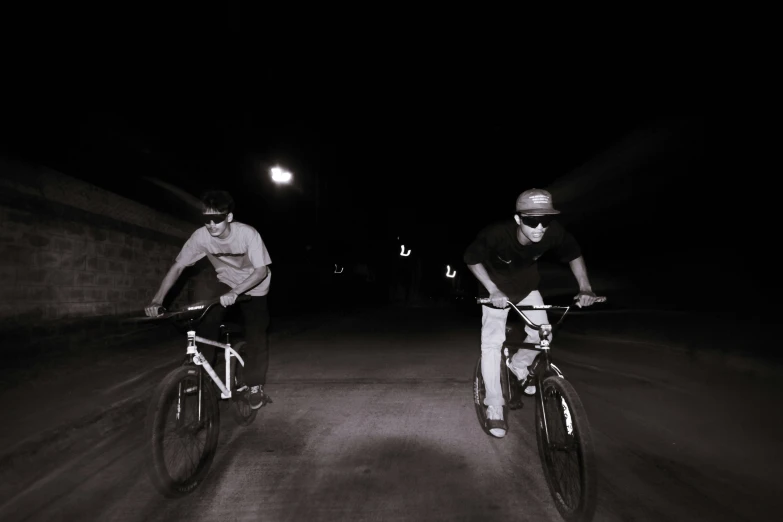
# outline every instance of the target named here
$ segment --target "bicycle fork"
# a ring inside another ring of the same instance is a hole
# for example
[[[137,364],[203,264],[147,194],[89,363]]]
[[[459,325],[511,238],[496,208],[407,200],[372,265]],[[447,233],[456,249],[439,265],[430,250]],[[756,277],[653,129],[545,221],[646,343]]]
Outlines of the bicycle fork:
[[[200,370],[198,373],[198,380],[195,389],[192,387],[183,387],[183,381],[178,382],[176,409],[176,423],[178,428],[184,428],[187,414],[185,404],[189,396],[191,396],[193,391],[197,391],[197,421],[200,423],[203,419],[203,413],[202,409],[203,403],[203,374]]]
[[[539,404],[539,406],[541,409],[541,418],[543,425],[543,430],[545,437],[545,443],[547,448],[550,447],[550,441],[548,425],[544,401],[544,396],[541,379],[537,377],[536,379]]]

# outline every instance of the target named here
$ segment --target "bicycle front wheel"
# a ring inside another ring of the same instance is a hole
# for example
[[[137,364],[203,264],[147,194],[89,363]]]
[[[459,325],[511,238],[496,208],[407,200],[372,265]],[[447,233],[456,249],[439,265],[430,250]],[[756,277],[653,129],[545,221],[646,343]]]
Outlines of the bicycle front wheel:
[[[571,522],[585,522],[593,519],[597,498],[597,472],[590,428],[585,410],[573,386],[562,377],[552,376],[544,380],[537,395],[535,418],[537,442],[542,465],[549,488],[557,508],[564,520]]]
[[[205,477],[214,457],[219,435],[219,412],[218,399],[210,378],[197,367],[190,365],[177,368],[167,375],[155,391],[147,413],[146,430],[149,447],[147,469],[153,484],[160,493],[168,497],[184,496],[195,490]]]

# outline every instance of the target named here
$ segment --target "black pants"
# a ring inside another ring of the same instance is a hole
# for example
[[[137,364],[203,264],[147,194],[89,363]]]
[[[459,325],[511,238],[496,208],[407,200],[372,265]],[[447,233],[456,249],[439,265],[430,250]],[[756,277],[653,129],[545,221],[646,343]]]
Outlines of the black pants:
[[[239,302],[232,306],[239,308],[244,324],[246,347],[242,356],[245,362],[244,372],[238,372],[240,376],[244,373],[244,381],[248,386],[265,385],[269,359],[269,352],[267,331],[270,321],[267,296],[252,296],[249,301]],[[223,322],[227,309],[220,305],[213,307],[197,329],[197,335],[209,339],[224,342],[219,338],[220,326]],[[198,347],[213,367],[218,360],[224,357],[224,350],[203,344]],[[236,344],[232,338],[232,347]]]

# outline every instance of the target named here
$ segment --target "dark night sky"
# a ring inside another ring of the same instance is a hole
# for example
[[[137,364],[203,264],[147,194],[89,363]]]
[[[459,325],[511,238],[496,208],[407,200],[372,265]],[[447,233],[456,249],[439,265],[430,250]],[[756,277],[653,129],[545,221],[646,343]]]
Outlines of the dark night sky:
[[[644,115],[568,109],[538,113],[515,108],[474,105],[464,102],[454,108],[447,101],[413,97],[369,106],[361,98],[332,107],[311,107],[286,104],[277,107],[260,104],[202,105],[196,109],[156,105],[137,107],[115,104],[103,107],[46,105],[15,110],[17,121],[9,149],[19,155],[42,162],[68,174],[176,214],[184,212],[181,202],[142,178],[151,177],[170,183],[196,196],[207,187],[225,187],[237,197],[239,214],[263,228],[263,221],[286,219],[286,236],[312,235],[318,206],[320,229],[329,232],[329,239],[350,249],[355,237],[403,236],[411,243],[435,243],[457,255],[479,227],[512,211],[516,195],[529,186],[543,187],[575,169],[643,123]],[[277,162],[295,172],[296,185],[276,188],[268,180],[267,168]]]
[[[333,256],[348,260],[366,254],[367,244],[386,249],[384,241],[396,238],[446,262],[459,263],[463,249],[479,229],[495,219],[510,217],[516,196],[530,186],[550,188],[565,213],[562,220],[582,243],[589,265],[632,272],[655,289],[665,280],[679,293],[689,281],[695,293],[708,289],[716,295],[757,286],[761,280],[749,253],[758,250],[766,235],[752,219],[725,219],[726,213],[766,217],[768,193],[757,185],[764,176],[752,149],[763,146],[763,133],[741,112],[713,108],[705,98],[693,105],[669,90],[655,98],[655,87],[637,91],[628,82],[578,93],[562,85],[553,91],[542,85],[532,92],[515,82],[497,87],[478,78],[440,78],[435,75],[403,78],[377,77],[365,83],[330,85],[322,75],[310,75],[322,87],[310,93],[299,78],[297,89],[268,91],[239,88],[237,93],[190,93],[181,97],[111,97],[100,103],[39,98],[7,107],[2,144],[4,153],[37,162],[185,218],[188,206],[144,177],[165,181],[197,197],[204,188],[227,188],[238,201],[237,219],[256,225],[280,259],[295,259],[306,245],[316,244]],[[273,187],[265,170],[277,162],[293,170],[297,183],[290,187]]]

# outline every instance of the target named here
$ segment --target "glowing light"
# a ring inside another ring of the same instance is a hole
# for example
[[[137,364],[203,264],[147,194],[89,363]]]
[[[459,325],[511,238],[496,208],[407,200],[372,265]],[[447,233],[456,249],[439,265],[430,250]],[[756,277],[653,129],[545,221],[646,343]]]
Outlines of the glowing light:
[[[343,272],[344,268],[342,267],[339,268],[339,272],[338,270],[338,266],[339,265],[335,264],[335,269],[334,273],[337,274],[339,274]]]
[[[411,251],[411,249],[408,249],[407,254],[405,251],[404,245],[401,245],[401,250],[400,255],[404,257],[406,257],[410,255]]]
[[[446,276],[450,278],[454,278],[456,274],[456,270],[455,270],[452,272],[451,273],[450,265],[447,265],[447,267]]]
[[[292,179],[292,173],[278,166],[275,166],[270,169],[271,176],[273,181],[277,183],[289,183]]]

